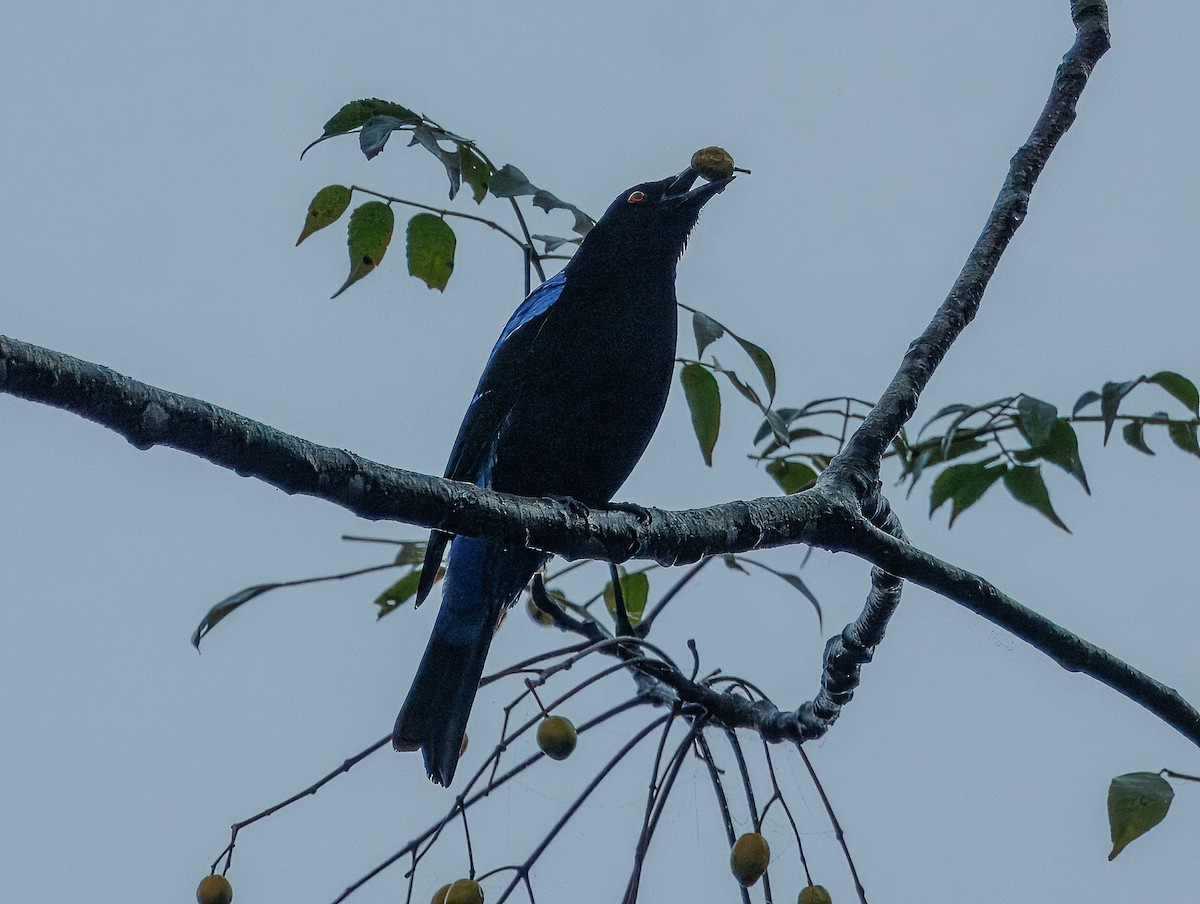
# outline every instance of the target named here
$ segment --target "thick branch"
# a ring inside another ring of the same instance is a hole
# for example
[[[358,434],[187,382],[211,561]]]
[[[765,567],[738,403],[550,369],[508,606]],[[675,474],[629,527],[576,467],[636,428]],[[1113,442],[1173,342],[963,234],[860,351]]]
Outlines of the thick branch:
[[[140,450],[160,445],[185,451],[244,476],[255,477],[290,494],[317,496],[369,520],[391,520],[468,535],[486,534],[574,559],[591,558],[619,562],[632,557],[653,559],[668,564],[697,561],[710,554],[805,543],[840,549],[842,532],[861,530],[863,526],[814,494],[736,502],[679,513],[648,509],[646,518],[618,510],[589,510],[550,499],[510,496],[467,484],[382,465],[346,451],[317,445],[214,405],[144,384],[101,366],[0,335],[0,391],[70,411],[117,432]]]

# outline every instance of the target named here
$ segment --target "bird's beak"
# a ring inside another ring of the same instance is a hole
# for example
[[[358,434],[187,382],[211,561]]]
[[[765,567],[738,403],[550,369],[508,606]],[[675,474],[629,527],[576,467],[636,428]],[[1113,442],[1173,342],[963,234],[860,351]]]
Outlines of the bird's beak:
[[[693,168],[688,167],[671,180],[663,195],[663,199],[676,202],[681,205],[690,204],[698,208],[704,205],[709,199],[723,190],[736,177],[732,175],[724,179],[704,183],[698,187],[692,188],[699,175]]]

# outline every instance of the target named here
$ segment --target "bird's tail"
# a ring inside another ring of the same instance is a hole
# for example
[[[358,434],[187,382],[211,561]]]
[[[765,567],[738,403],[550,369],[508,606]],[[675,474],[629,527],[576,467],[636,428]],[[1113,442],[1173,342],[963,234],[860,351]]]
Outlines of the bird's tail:
[[[499,614],[515,599],[546,556],[529,550],[509,550],[483,539],[461,537],[454,539],[439,612],[427,647],[393,731],[393,746],[398,750],[422,750],[427,772],[433,781],[447,787],[453,779],[471,710]]]

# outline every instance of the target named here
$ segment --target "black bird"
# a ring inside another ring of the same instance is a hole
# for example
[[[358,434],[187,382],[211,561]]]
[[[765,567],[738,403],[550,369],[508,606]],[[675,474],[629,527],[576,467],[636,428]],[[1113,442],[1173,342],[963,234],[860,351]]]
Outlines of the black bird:
[[[732,181],[733,175],[692,188],[699,174],[690,167],[674,177],[632,186],[611,204],[562,271],[534,290],[511,316],[492,351],[452,449],[444,476],[517,495],[572,497],[593,508],[609,502],[631,472],[655,432],[668,395],[676,348],[677,323],[675,269],[703,205]],[[493,538],[460,536],[453,538],[440,609],[427,647],[394,728],[393,745],[398,750],[421,750],[431,780],[447,787],[453,779],[466,726],[497,620],[549,556],[533,549],[505,547]],[[432,532],[416,602],[428,595],[450,535]]]

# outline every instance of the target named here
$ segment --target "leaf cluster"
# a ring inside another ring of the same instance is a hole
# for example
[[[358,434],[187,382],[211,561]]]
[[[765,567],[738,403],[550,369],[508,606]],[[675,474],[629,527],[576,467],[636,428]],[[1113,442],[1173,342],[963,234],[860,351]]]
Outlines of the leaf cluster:
[[[1179,449],[1199,457],[1200,395],[1191,379],[1170,370],[1132,380],[1105,383],[1099,391],[1083,392],[1067,417],[1054,405],[1026,393],[978,404],[955,403],[942,408],[923,425],[914,439],[902,428],[887,455],[899,464],[898,484],[907,484],[909,494],[927,472],[938,471],[930,487],[930,516],[949,503],[949,525],[999,483],[1013,499],[1033,509],[1063,530],[1069,530],[1052,506],[1043,465],[1067,473],[1089,494],[1090,489],[1081,456],[1077,426],[1102,424],[1106,443],[1117,421],[1123,421],[1121,436],[1130,447],[1153,456],[1144,436],[1147,428],[1162,429]],[[871,404],[854,398],[817,399],[800,408],[778,408],[762,424],[753,442],[763,446],[755,456],[785,493],[797,492],[812,482],[844,444],[850,423],[863,419]],[[1120,410],[1123,402],[1138,386],[1156,386],[1187,408],[1191,418],[1173,417],[1165,411],[1130,413]],[[1098,401],[1100,415],[1086,413]],[[830,421],[841,425],[830,430]]]
[[[408,146],[421,146],[442,164],[449,182],[449,198],[452,202],[465,184],[477,206],[489,195],[510,202],[524,238],[520,238],[489,219],[383,195],[357,186],[329,185],[319,190],[310,202],[297,245],[314,233],[338,221],[349,207],[354,191],[376,196],[382,200],[366,201],[351,214],[347,233],[350,261],[350,274],[333,298],[378,267],[390,243],[394,225],[393,204],[402,204],[426,210],[411,217],[406,228],[406,254],[409,273],[433,289],[444,290],[454,269],[457,238],[446,217],[462,217],[479,221],[503,232],[539,261],[531,242],[541,240],[547,255],[567,244],[575,243],[593,227],[595,220],[577,206],[532,183],[520,169],[508,163],[497,168],[475,142],[447,130],[435,122],[399,104],[374,98],[348,102],[325,123],[322,135],[303,150],[301,157],[317,144],[340,135],[358,133],[360,150],[369,161],[380,154],[396,131],[409,134]],[[529,196],[533,205],[546,212],[563,209],[572,215],[574,238],[529,233],[515,199]]]

